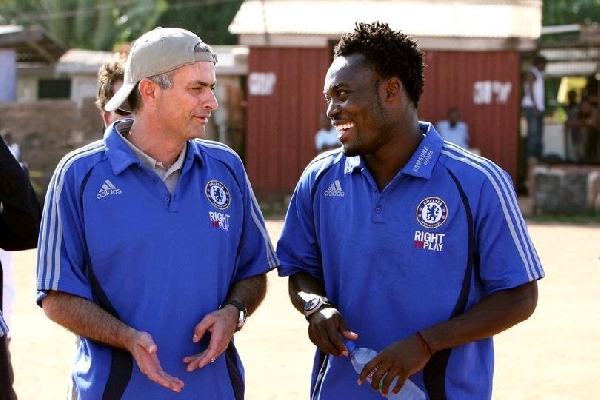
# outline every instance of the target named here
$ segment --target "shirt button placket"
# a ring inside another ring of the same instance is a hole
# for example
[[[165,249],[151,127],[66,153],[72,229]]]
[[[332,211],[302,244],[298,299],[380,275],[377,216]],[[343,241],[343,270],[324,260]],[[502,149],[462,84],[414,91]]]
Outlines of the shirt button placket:
[[[382,222],[383,220],[383,207],[379,204],[377,204],[374,209],[373,216],[374,223],[375,222]]]

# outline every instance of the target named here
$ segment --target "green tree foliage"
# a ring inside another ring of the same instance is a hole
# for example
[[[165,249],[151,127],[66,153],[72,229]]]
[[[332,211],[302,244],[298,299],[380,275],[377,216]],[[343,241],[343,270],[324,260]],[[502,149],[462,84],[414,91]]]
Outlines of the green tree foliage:
[[[588,24],[600,22],[600,0],[542,0],[542,23],[544,26],[574,24]]]
[[[179,27],[187,29],[199,35],[206,43],[213,44],[237,44],[237,36],[229,33],[228,28],[244,0],[168,0],[169,6],[159,19],[158,25],[168,27]]]
[[[27,26],[40,26],[67,47],[71,47],[98,50],[112,50],[115,43],[130,41],[154,26],[159,17],[168,7],[166,0],[15,0],[0,0],[0,24],[13,24]]]
[[[237,38],[228,32],[228,27],[240,6],[243,0],[89,0],[0,0],[0,24],[13,24],[27,26],[37,25],[43,28],[67,47],[111,51],[117,44],[134,40],[144,32],[157,26],[181,27],[193,31],[209,44],[237,44]]]

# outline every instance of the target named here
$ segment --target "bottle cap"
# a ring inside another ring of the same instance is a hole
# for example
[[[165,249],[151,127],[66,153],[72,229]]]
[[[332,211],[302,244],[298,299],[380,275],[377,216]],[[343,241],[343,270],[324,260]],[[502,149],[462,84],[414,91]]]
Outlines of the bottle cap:
[[[355,350],[356,346],[355,342],[350,340],[344,340],[344,343],[349,352],[350,353],[351,353]]]

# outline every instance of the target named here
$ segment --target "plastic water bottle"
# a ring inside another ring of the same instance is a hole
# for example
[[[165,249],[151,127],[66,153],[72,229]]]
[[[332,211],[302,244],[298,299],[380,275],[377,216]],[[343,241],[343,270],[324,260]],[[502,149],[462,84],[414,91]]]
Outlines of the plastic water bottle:
[[[345,344],[348,349],[351,362],[356,372],[360,374],[366,364],[378,354],[375,350],[362,347],[356,347],[356,344],[352,341],[345,341]],[[390,386],[388,392],[387,399],[400,400],[425,400],[427,395],[413,382],[409,379],[406,380],[400,391],[395,395],[392,390],[397,382],[398,378],[396,377]],[[372,378],[368,377],[367,380],[370,382]]]

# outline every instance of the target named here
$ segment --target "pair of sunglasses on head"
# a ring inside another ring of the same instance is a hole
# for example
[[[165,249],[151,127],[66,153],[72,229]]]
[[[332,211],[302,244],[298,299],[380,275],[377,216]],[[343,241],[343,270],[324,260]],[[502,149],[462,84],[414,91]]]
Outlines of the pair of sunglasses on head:
[[[115,114],[122,116],[127,116],[131,115],[131,111],[126,110],[119,108],[118,108],[114,110]]]

